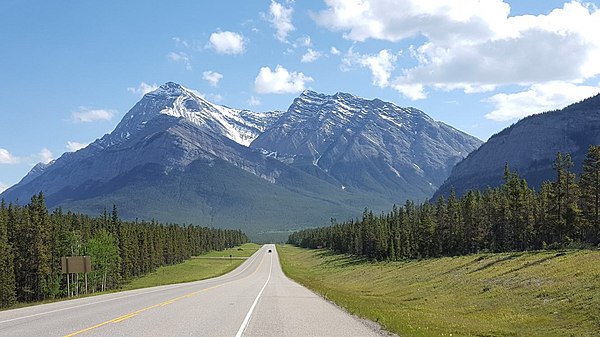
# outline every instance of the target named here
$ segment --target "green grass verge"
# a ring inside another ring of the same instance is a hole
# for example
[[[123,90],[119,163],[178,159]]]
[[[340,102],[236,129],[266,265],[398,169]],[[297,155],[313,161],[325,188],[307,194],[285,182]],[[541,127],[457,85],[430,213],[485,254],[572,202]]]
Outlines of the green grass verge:
[[[191,259],[179,264],[159,268],[154,272],[135,279],[124,286],[121,290],[129,290],[171,284],[196,281],[219,276],[231,271],[237,267],[248,257],[249,257],[262,246],[252,243],[246,243],[244,245],[222,251],[213,251]],[[230,255],[236,259],[229,259]]]
[[[121,288],[74,297],[50,299],[36,302],[18,303],[10,307],[4,308],[0,308],[1,311],[14,309],[81,298],[95,296],[123,291],[169,284],[197,281],[222,275],[234,269],[262,246],[254,243],[247,243],[240,246],[222,251],[212,251],[200,256],[197,256],[180,264],[158,268],[155,272],[146,275],[133,280],[125,285]],[[233,258],[231,263],[228,258],[231,254]]]
[[[376,321],[386,329],[404,336],[600,336],[600,251],[534,252],[473,255],[403,262],[372,262],[343,255],[334,254],[326,250],[308,250],[286,245],[277,247],[284,272],[294,280],[316,291],[354,314]]]
[[[235,248],[228,249],[221,251],[212,251],[208,253],[204,254],[198,257],[229,257],[230,255],[233,257],[241,257],[245,258],[249,257],[262,246],[254,243],[247,243]]]

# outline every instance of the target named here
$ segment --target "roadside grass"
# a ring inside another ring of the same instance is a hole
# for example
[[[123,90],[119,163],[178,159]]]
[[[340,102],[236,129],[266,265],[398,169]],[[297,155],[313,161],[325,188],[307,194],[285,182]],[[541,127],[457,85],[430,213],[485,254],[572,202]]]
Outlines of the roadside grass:
[[[212,251],[197,257],[227,257],[227,259],[230,255],[233,257],[240,257],[245,258],[249,257],[262,246],[254,243],[247,243],[240,246],[228,249],[221,251]]]
[[[548,251],[474,255],[401,262],[373,262],[345,255],[335,254],[327,250],[311,250],[286,245],[277,247],[283,270],[289,277],[310,288],[354,314],[378,322],[386,330],[406,336],[600,336],[600,251]]]
[[[214,251],[198,256],[192,258],[182,263],[169,266],[160,267],[154,272],[135,279],[123,286],[122,290],[130,290],[149,287],[179,283],[196,281],[219,276],[231,271],[243,263],[243,261],[257,251],[262,246],[252,243],[247,243],[237,247],[227,249],[223,251]],[[229,255],[236,258],[230,260]]]
[[[178,283],[189,282],[220,276],[234,269],[261,247],[261,245],[251,243],[247,243],[240,246],[222,251],[212,251],[200,256],[196,256],[180,264],[162,267],[160,267],[154,272],[132,280],[121,288],[81,295],[76,297],[50,299],[36,302],[18,303],[10,307],[4,308],[0,308],[1,311],[63,301],[112,293],[128,290]],[[231,254],[234,258],[230,263],[229,259],[219,258],[222,254],[227,257]],[[204,260],[203,257],[209,257]]]

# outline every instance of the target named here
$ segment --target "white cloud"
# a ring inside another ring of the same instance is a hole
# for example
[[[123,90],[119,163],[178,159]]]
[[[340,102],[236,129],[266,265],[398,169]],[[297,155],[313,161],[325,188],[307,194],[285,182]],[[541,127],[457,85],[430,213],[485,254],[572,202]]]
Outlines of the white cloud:
[[[475,93],[480,93],[491,92],[496,90],[497,86],[489,84],[485,85],[479,84],[464,83],[460,83],[446,84],[441,83],[439,84],[435,84],[434,86],[445,91],[450,91],[459,89],[463,91],[468,94]]]
[[[112,119],[116,111],[111,110],[101,109],[93,109],[85,107],[79,107],[79,111],[73,112],[72,114],[72,118],[74,122],[90,122],[101,121],[106,120],[107,121]]]
[[[250,106],[257,106],[261,104],[261,102],[257,97],[253,96],[252,96],[248,99],[247,104]]]
[[[74,152],[80,149],[84,148],[90,144],[88,143],[81,143],[77,142],[67,141],[67,143],[66,147],[70,152]]]
[[[273,72],[269,67],[262,67],[259,72],[255,80],[255,90],[259,93],[275,93],[279,94],[286,93],[297,93],[305,89],[305,84],[313,81],[313,77],[307,76],[300,72],[290,72],[278,64]]]
[[[214,87],[218,86],[219,81],[223,78],[223,74],[209,70],[204,72],[202,78],[207,81],[210,85]]]
[[[381,88],[388,86],[390,76],[395,67],[395,64],[397,60],[397,56],[393,54],[388,50],[384,49],[379,52],[378,54],[374,55],[363,56],[358,62],[364,67],[368,67],[371,71],[373,79],[373,84],[378,86]]]
[[[310,36],[306,35],[296,39],[296,41],[293,45],[294,48],[301,47],[308,47],[312,46],[312,41]]]
[[[182,62],[185,66],[186,70],[192,70],[191,61],[190,63],[190,58],[186,53],[182,52],[170,52],[167,54],[167,58],[171,61],[177,63]]]
[[[301,61],[303,63],[308,63],[313,62],[322,56],[322,53],[309,48],[306,53],[302,56]]]
[[[215,32],[211,34],[207,47],[215,49],[216,52],[220,54],[240,54],[244,53],[245,49],[245,41],[244,37],[240,34],[233,32],[227,31],[222,32]]]
[[[53,155],[51,151],[47,148],[43,148],[36,154],[31,155],[24,157],[17,157],[13,155],[6,149],[0,148],[0,164],[10,164],[29,163],[33,162],[33,163],[41,161],[46,164],[53,160]]]
[[[577,1],[568,2],[547,14],[510,16],[510,5],[502,0],[447,0],[431,1],[409,0],[325,0],[327,8],[312,17],[320,25],[334,31],[340,31],[346,39],[359,42],[372,39],[396,42],[410,39],[424,42],[407,50],[416,65],[397,69],[398,73],[388,78],[389,85],[404,93],[411,92],[413,97],[423,97],[426,86],[446,90],[462,90],[467,93],[486,92],[510,85],[533,86],[524,92],[538,92],[534,85],[566,82],[575,85],[600,75],[600,20],[600,11],[596,6]],[[557,97],[556,104],[561,102]]]
[[[135,87],[129,87],[128,86],[127,91],[133,94],[141,96],[145,95],[145,94],[155,90],[158,89],[158,85],[156,83],[150,84],[144,83],[146,82],[141,82],[139,86],[137,88]]]
[[[467,36],[471,38],[489,35],[508,14],[510,8],[508,4],[498,0],[481,1],[477,0],[450,0],[430,1],[426,2],[417,0],[356,0],[352,1],[342,0],[324,0],[329,8],[312,16],[314,20],[320,25],[335,31],[344,31],[344,37],[349,40],[362,41],[369,39],[377,39],[395,42],[417,36],[421,34],[431,39],[445,39],[456,35]]]
[[[10,187],[11,186],[5,183],[1,182],[0,183],[0,193],[4,192],[4,191]]]
[[[423,85],[419,84],[392,84],[391,86],[397,91],[408,98],[414,101],[415,100],[425,99],[427,96]]]
[[[43,148],[38,154],[37,156],[42,163],[47,164],[53,160],[53,154],[49,149],[45,148]]]
[[[519,119],[533,114],[562,108],[574,102],[583,100],[600,92],[600,87],[578,85],[565,82],[552,82],[543,84],[534,84],[528,89],[520,92],[508,94],[504,93],[496,94],[487,100],[495,106],[495,110],[485,115],[486,118],[497,121],[506,121]]]
[[[403,84],[396,84],[390,85],[390,78],[397,62],[398,56],[387,49],[383,49],[376,54],[362,54],[354,52],[351,47],[342,59],[342,71],[348,71],[354,65],[358,65],[369,69],[372,75],[372,84],[381,88],[385,88],[391,86],[395,89],[411,99],[420,99],[424,98],[424,94],[423,87],[416,86],[411,84],[407,85]]]
[[[522,32],[518,39],[498,39],[459,48],[434,45],[429,43],[417,48],[418,57],[422,60],[418,66],[408,69],[397,81],[405,83],[419,83],[431,85],[444,85],[467,89],[471,86],[494,85],[503,85],[525,83],[538,83],[554,81],[571,81],[575,82],[589,77],[580,71],[581,65],[587,56],[583,51],[587,48],[584,41],[572,35],[559,35],[534,29]]]
[[[173,37],[173,42],[174,40],[177,46],[182,46],[186,48],[188,48],[190,47],[190,43],[186,40],[182,38],[178,37]]]
[[[1,148],[0,149],[0,164],[16,164],[20,162],[19,158],[11,154],[7,149]]]
[[[275,36],[279,41],[283,42],[287,42],[287,37],[289,33],[296,29],[292,23],[292,18],[293,8],[285,6],[277,2],[272,0],[269,9],[269,15],[268,19],[271,24],[276,30]]]
[[[339,55],[340,53],[340,51],[335,47],[333,45],[330,49],[330,53],[333,55]]]

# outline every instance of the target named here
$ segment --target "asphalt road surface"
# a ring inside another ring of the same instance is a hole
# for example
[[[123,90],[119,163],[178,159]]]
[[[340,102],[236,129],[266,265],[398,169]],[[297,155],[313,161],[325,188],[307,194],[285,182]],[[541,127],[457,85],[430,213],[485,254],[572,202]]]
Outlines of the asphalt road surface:
[[[287,278],[282,272],[274,245],[266,245],[234,271],[217,278],[195,282],[135,290],[4,311],[0,312],[0,336],[190,336],[295,336],[354,336],[365,337],[386,335],[374,326],[352,316]]]

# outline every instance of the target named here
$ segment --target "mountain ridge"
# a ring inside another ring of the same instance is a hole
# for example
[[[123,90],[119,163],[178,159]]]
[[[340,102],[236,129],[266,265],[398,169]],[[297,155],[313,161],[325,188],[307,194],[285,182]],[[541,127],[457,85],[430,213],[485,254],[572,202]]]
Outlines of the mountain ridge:
[[[477,148],[481,141],[433,119],[418,109],[400,107],[392,103],[375,99],[371,100],[344,93],[326,95],[307,90],[294,100],[289,109],[267,130],[254,140],[251,146],[275,153],[294,166],[313,169],[318,168],[345,186],[353,186],[365,189],[379,185],[380,190],[402,199],[409,195],[421,200],[434,191],[444,181],[453,165],[466,154]],[[355,167],[362,167],[364,171],[377,172],[378,177],[354,177]],[[365,166],[354,162],[364,163],[364,158],[373,159]],[[372,179],[387,181],[383,184],[373,184]],[[418,186],[412,186],[411,180],[419,181]],[[385,178],[396,175],[399,180]],[[412,179],[402,179],[404,174]]]
[[[98,213],[100,205],[123,204],[126,209],[120,212],[133,218],[151,217],[162,221],[197,222],[216,226],[235,227],[237,222],[253,231],[285,230],[321,224],[331,217],[346,218],[358,216],[365,207],[384,210],[407,199],[424,200],[429,197],[453,164],[479,145],[479,140],[431,118],[418,109],[401,107],[378,99],[369,100],[345,93],[328,95],[306,90],[296,98],[287,111],[257,112],[226,107],[209,102],[192,90],[170,81],[146,95],[130,109],[113,131],[80,150],[64,154],[49,165],[39,166],[20,182],[0,195],[8,201],[25,201],[41,190],[46,194],[49,207],[63,207],[89,213]]]
[[[459,196],[469,189],[483,189],[489,186],[494,187],[501,184],[505,164],[525,178],[531,186],[538,188],[543,181],[550,180],[554,177],[552,166],[557,152],[570,153],[573,159],[575,171],[580,172],[582,163],[589,146],[600,144],[600,94],[570,105],[564,108],[533,115],[524,118],[494,135],[486,142],[456,165],[448,178],[432,198],[449,195],[452,186]]]

